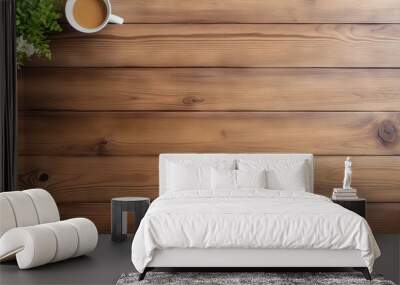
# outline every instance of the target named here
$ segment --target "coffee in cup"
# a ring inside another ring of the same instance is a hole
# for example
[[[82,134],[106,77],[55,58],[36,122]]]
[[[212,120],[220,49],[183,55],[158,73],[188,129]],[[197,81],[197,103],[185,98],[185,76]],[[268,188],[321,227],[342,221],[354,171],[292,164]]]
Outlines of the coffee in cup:
[[[124,20],[120,17],[111,14],[111,4],[109,0],[68,0],[66,4],[65,10],[67,19],[71,26],[77,30],[81,32],[87,33],[91,33],[98,32],[106,26],[108,22],[122,24]]]

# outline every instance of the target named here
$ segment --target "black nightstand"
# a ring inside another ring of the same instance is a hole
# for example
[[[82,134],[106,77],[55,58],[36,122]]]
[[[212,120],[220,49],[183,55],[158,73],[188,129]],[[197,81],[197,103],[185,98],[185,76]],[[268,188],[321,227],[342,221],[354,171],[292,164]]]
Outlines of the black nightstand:
[[[366,218],[366,203],[367,203],[366,199],[360,198],[356,199],[358,200],[336,200],[332,199],[333,202],[342,206],[343,207],[356,213],[364,218]]]
[[[127,237],[127,212],[134,212],[135,216],[136,224],[136,228],[138,228],[140,223],[146,212],[150,204],[150,199],[143,197],[121,197],[117,198],[113,198],[111,202],[112,214],[112,225],[111,230],[112,234],[111,236],[113,241],[124,241]]]

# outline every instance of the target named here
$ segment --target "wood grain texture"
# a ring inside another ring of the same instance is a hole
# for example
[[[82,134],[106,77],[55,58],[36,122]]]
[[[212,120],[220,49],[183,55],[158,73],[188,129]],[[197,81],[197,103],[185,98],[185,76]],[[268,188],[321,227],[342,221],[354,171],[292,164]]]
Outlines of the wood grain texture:
[[[62,204],[58,204],[62,219],[77,217],[85,217],[90,219],[94,222],[101,233],[109,233],[111,229],[110,203],[64,203]],[[368,203],[367,208],[367,219],[372,229],[374,234],[391,234],[400,232],[400,223],[398,222],[400,218],[400,203]]]
[[[400,67],[400,25],[392,24],[373,25],[341,24],[301,24],[297,25],[279,24],[252,24],[234,25],[230,24],[218,25],[214,24],[204,25],[172,24],[129,24],[125,25],[110,25],[99,33],[90,35],[69,31],[57,35],[52,38],[52,61],[38,60],[33,64],[45,66],[134,67]]]
[[[113,12],[118,15],[123,16],[128,23],[380,23],[398,23],[400,19],[400,3],[396,0],[337,0],[333,1],[325,0],[267,0],[204,0],[200,1],[196,0],[137,0],[133,1],[119,0],[112,0]]]
[[[400,203],[367,203],[367,219],[374,233],[391,234],[396,234],[400,233]]]
[[[19,110],[118,110],[173,110],[224,111],[229,110],[280,111],[284,110],[295,111],[400,111],[400,69],[318,69],[218,68],[46,68],[26,68],[21,71],[18,78]]]
[[[24,155],[155,155],[170,152],[309,152],[318,155],[391,155],[400,154],[400,147],[398,143],[399,113],[359,112],[226,112],[54,112],[20,112],[19,125],[19,154]]]
[[[144,196],[153,199],[158,196],[158,158],[154,156],[110,157],[65,157],[43,156],[20,156],[19,163],[19,185],[20,189],[34,188],[34,186],[43,188],[49,191],[58,203],[69,202],[105,202],[110,201],[112,197],[129,196]]]
[[[78,217],[83,217],[89,219],[94,222],[100,234],[101,233],[111,233],[111,202],[107,203],[57,203],[60,213],[60,217],[62,220],[67,219]]]
[[[158,197],[158,156],[80,157],[38,156],[22,156],[19,160],[19,188],[24,189],[38,187],[46,189],[50,192],[57,202],[108,202],[112,197],[125,196],[144,196],[153,199]],[[400,202],[400,176],[400,156],[381,156],[377,157],[363,156],[353,156],[353,186],[358,189],[359,196],[365,198],[370,202]],[[316,156],[315,161],[315,193],[330,196],[334,187],[340,187],[343,177],[343,163],[346,157],[338,156]]]

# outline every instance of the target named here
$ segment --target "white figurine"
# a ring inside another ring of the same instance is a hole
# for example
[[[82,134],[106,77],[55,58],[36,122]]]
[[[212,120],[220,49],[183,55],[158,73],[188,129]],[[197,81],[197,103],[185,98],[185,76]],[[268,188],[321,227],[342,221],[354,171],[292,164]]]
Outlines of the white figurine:
[[[353,189],[351,188],[352,172],[352,163],[349,156],[348,158],[347,156],[345,163],[344,177],[343,184],[343,189],[346,190]]]

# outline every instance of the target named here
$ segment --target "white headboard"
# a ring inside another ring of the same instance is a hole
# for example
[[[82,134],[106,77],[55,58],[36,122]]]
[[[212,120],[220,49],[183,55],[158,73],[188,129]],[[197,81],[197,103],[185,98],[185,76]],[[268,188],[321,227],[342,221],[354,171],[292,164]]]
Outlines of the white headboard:
[[[173,162],[174,161],[186,160],[197,161],[201,161],[208,160],[206,161],[221,160],[230,160],[234,161],[241,158],[259,158],[275,160],[284,159],[303,160],[307,163],[309,171],[309,187],[306,192],[313,192],[313,187],[314,183],[313,176],[314,170],[313,155],[311,154],[256,154],[258,153],[250,154],[195,154],[160,154],[159,159],[159,193],[160,195],[166,192],[167,188],[167,162],[169,161]]]

